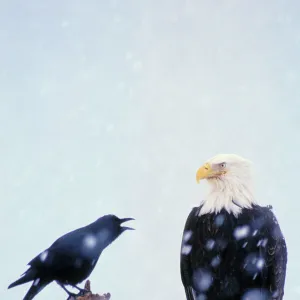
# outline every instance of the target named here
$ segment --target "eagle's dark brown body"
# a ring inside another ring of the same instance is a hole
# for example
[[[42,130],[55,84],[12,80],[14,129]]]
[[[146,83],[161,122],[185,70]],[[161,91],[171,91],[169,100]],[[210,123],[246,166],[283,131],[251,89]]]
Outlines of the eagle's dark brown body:
[[[224,210],[218,213],[206,214],[199,216],[200,207],[194,208],[189,215],[184,230],[181,255],[181,277],[185,289],[187,300],[203,299],[208,300],[247,300],[247,295],[262,300],[283,300],[287,258],[286,244],[277,221],[271,209],[272,208],[255,205],[250,209],[243,208],[238,218]]]

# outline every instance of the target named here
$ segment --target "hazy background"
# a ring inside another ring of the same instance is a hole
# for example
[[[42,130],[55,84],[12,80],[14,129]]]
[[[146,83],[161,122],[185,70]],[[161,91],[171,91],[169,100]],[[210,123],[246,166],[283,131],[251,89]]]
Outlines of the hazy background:
[[[114,300],[149,300],[184,299],[179,270],[179,258],[182,229],[191,207],[198,204],[202,198],[205,184],[195,185],[195,171],[206,159],[220,152],[233,152],[253,160],[256,174],[257,197],[262,204],[272,204],[287,240],[289,259],[285,300],[300,299],[300,240],[299,236],[300,106],[299,94],[300,74],[300,1],[248,0],[189,0],[41,1],[37,0],[17,1],[1,0],[0,5],[0,175],[1,218],[0,299],[21,300],[30,285],[26,285],[7,291],[7,286],[24,272],[29,261],[62,234],[86,224],[107,213],[114,213],[121,217],[135,217],[136,232],[127,232],[106,250],[90,278],[93,290],[98,293],[111,292]],[[55,284],[51,284],[36,299],[66,299],[64,291]]]

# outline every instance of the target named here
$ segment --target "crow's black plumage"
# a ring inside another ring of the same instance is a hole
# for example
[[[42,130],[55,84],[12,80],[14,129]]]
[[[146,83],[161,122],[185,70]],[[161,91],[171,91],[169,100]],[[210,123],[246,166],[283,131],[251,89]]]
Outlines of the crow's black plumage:
[[[73,286],[82,292],[83,290],[76,286],[88,277],[93,270],[103,250],[125,231],[133,228],[121,226],[121,224],[134,218],[128,218],[120,219],[113,215],[107,215],[100,218],[91,224],[68,233],[58,239],[47,249],[31,260],[28,264],[31,267],[25,272],[21,278],[11,284],[8,288],[11,288],[21,284],[33,281],[33,283],[23,300],[31,300],[47,285],[55,280],[70,296],[72,294],[65,289],[65,285]]]

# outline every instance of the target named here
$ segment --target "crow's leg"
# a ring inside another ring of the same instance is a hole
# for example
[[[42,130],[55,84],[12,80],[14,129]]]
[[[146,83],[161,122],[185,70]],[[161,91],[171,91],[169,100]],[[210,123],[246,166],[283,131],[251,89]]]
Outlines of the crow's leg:
[[[79,287],[75,285],[70,285],[73,287],[77,289],[78,291],[79,289],[79,294],[77,295],[83,296],[91,291],[88,291],[90,290],[79,288]]]
[[[72,296],[75,300],[78,295],[71,292],[66,289],[66,288],[61,282],[57,281],[56,281],[59,286],[69,295],[68,299],[72,298]]]

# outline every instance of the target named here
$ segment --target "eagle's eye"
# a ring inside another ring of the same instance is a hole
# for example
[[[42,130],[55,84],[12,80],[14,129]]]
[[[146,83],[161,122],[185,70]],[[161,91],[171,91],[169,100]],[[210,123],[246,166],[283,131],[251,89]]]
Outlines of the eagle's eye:
[[[227,168],[226,167],[226,163],[224,162],[220,164],[220,168],[223,169]]]

